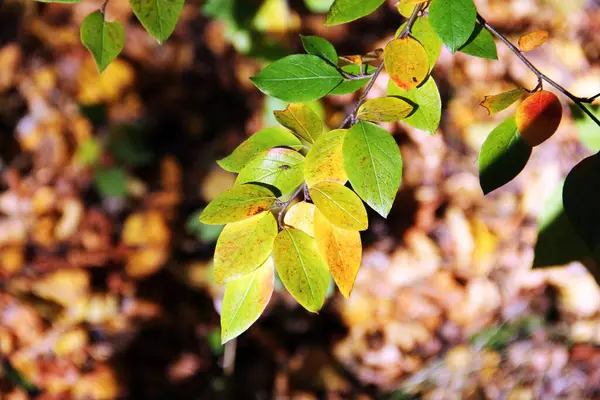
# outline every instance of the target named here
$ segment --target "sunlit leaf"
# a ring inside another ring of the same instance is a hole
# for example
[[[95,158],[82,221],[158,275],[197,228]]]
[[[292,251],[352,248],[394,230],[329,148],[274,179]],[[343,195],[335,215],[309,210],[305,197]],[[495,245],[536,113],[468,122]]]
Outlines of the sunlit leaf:
[[[300,23],[298,15],[293,13],[287,0],[264,0],[258,9],[253,19],[252,24],[253,28],[260,32],[278,34],[286,33],[291,30],[295,30],[299,27]]]
[[[338,59],[337,51],[333,45],[327,40],[318,36],[301,36],[302,43],[305,50],[308,54],[312,54],[317,56],[329,62],[334,65],[337,65]]]
[[[416,6],[416,4],[412,4],[400,2],[397,5],[397,9],[400,14],[406,18],[409,18],[413,12]]]
[[[323,131],[323,124],[320,118],[312,109],[305,105],[300,103],[290,103],[286,110],[278,110],[274,111],[275,119],[282,125],[293,132],[295,135],[309,143],[314,143]]]
[[[322,182],[310,188],[310,194],[314,203],[324,216],[333,224],[343,229],[347,229],[360,231],[368,229],[368,219],[366,210],[361,200],[353,191],[342,185],[336,182]]]
[[[292,228],[285,228],[276,236],[273,252],[273,256],[278,275],[285,287],[301,306],[312,312],[318,312],[324,304],[330,279],[330,275],[327,266],[319,253],[314,239],[302,231]]]
[[[184,0],[129,0],[130,4],[135,15],[142,24],[149,34],[153,36],[159,43],[163,43],[170,36],[174,30],[184,5]]]
[[[540,30],[531,32],[520,37],[518,44],[522,52],[527,52],[539,47],[544,44],[547,40],[549,36],[549,32],[545,30]]]
[[[299,139],[288,131],[278,128],[266,128],[251,136],[236,148],[229,156],[217,161],[222,168],[230,172],[240,172],[245,165],[260,153],[274,147],[290,147],[297,150],[303,147]]]
[[[260,316],[268,304],[274,289],[274,265],[271,257],[269,257],[262,266],[249,274],[238,279],[228,282],[226,286],[221,309],[221,342],[224,343],[238,336],[249,328]]]
[[[385,67],[390,77],[396,84],[400,88],[407,91],[417,87],[427,78],[429,71],[429,57],[423,45],[416,40],[410,37],[392,40],[385,48],[384,57]]]
[[[411,103],[417,108],[411,115],[402,121],[404,123],[433,134],[437,131],[441,118],[441,110],[442,108],[440,95],[434,79],[430,76],[424,84],[419,87],[407,92],[400,89],[396,86],[394,82],[390,81],[388,85],[388,95],[393,96],[399,96]]]
[[[386,217],[390,210],[400,185],[402,176],[402,159],[397,145],[394,139],[388,132],[376,125],[368,122],[360,121],[348,131],[344,140],[343,151],[344,167],[353,188],[360,197],[379,214]]]
[[[323,13],[327,12],[330,8],[334,1],[335,0],[304,0],[305,6],[306,4],[307,9],[313,13]]]
[[[316,100],[326,95],[343,81],[343,77],[336,68],[317,56],[306,54],[298,54],[285,57],[274,62],[267,66],[256,76],[251,78],[254,84],[265,94],[290,102],[302,102]]]
[[[385,0],[335,0],[328,13],[326,22],[326,26],[338,25],[356,20],[370,14],[382,5]]]
[[[273,248],[273,242],[277,234],[278,229],[276,220],[270,212],[263,212],[247,219],[226,225],[218,239],[214,256],[214,267],[215,279],[219,284],[239,278],[252,272],[262,265],[270,254]]]
[[[475,28],[467,42],[458,50],[464,53],[473,56],[488,59],[495,60],[498,58],[496,45],[493,37],[489,31],[479,24],[476,24]]]
[[[200,217],[200,221],[206,224],[219,225],[236,222],[271,209],[277,199],[270,190],[261,186],[251,184],[235,185],[232,189],[224,192],[207,206]]]
[[[361,104],[356,117],[362,120],[376,122],[393,122],[401,120],[405,118],[412,113],[414,109],[413,105],[400,98],[394,97],[383,97],[379,98],[373,99]]]
[[[284,219],[284,223],[288,226],[298,229],[306,233],[311,237],[315,237],[314,228],[314,216],[316,208],[314,204],[303,201],[295,204],[287,210]]]
[[[304,175],[304,157],[299,153],[293,150],[285,148],[274,148],[261,153],[249,162],[240,172],[235,183],[238,184],[257,182],[269,185],[279,190],[282,196],[290,192],[302,184]]]
[[[345,297],[349,297],[361,264],[362,252],[362,247],[360,233],[356,231],[342,229],[335,226],[317,210],[314,216],[315,238],[320,254],[326,262],[333,277],[340,291]]]
[[[80,32],[81,40],[84,46],[91,52],[93,56],[99,71],[101,72],[109,65],[111,61],[117,57],[124,47],[125,33],[123,25],[119,21],[109,22],[104,21],[104,15],[99,10],[88,15],[83,21],[81,25]]]
[[[486,96],[480,105],[486,109],[490,115],[494,114],[503,110],[507,108],[517,101],[517,100],[521,99],[526,92],[526,90],[522,88],[518,88],[513,90],[490,96]]]
[[[542,143],[552,136],[558,128],[562,119],[562,106],[558,97],[554,93],[543,90],[534,93],[521,102],[518,107],[515,115],[517,128],[524,140],[531,146],[536,146]]]
[[[344,169],[342,152],[344,139],[347,130],[333,130],[322,135],[311,148],[306,157],[304,169],[304,178],[308,186],[310,187],[320,182],[327,181],[332,181],[344,184],[347,180],[347,176]]]
[[[442,43],[436,34],[431,25],[427,16],[423,16],[416,20],[411,30],[411,36],[420,42],[428,53],[430,69],[433,68],[440,54]],[[404,28],[405,28],[407,23],[405,21],[396,33],[397,37]],[[408,4],[411,8],[411,12],[415,5]]]
[[[517,129],[514,116],[502,123],[492,131],[484,143],[479,156],[479,163],[480,185],[485,195],[511,181],[521,172],[528,162],[532,149],[522,138]]]
[[[457,51],[461,47],[468,41],[475,28],[477,12],[473,0],[432,0],[429,9],[429,16],[431,24],[441,41],[453,52]]]

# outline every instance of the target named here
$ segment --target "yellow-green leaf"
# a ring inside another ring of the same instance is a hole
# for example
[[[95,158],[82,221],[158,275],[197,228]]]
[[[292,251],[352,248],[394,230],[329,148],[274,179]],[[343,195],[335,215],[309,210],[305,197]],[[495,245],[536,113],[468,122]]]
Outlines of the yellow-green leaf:
[[[329,283],[329,272],[326,264],[319,253],[314,239],[302,231],[292,228],[284,228],[277,236],[274,243],[273,256],[277,272],[283,284],[300,305],[312,312],[318,312],[324,303]]]
[[[433,77],[429,76],[427,80],[423,85],[408,92],[405,92],[396,86],[394,82],[389,81],[388,88],[388,94],[392,96],[401,96],[416,105],[416,110],[408,117],[401,122],[428,132],[434,135],[440,123],[442,106],[439,91]]]
[[[329,221],[340,228],[360,231],[368,229],[368,219],[366,210],[361,200],[353,191],[342,185],[336,182],[322,182],[310,188],[310,194],[313,201],[317,207]]]
[[[254,216],[241,221],[226,225],[218,239],[214,257],[214,270],[217,283],[222,283],[239,278],[252,272],[262,265],[270,254],[273,248],[273,242],[277,234],[278,229],[276,220],[270,212],[263,212]]]
[[[320,182],[327,181],[334,181],[342,184],[346,183],[347,179],[343,164],[343,158],[342,153],[344,138],[347,130],[338,129],[326,133],[319,138],[311,148],[306,157],[304,169],[304,178],[308,186],[310,187]]]
[[[257,214],[264,211],[270,210],[273,205],[276,201],[276,198],[271,191],[264,187],[252,184],[235,185],[232,189],[226,191],[220,195],[207,206],[203,211],[200,217],[200,221],[205,224],[220,225],[239,221]]]
[[[438,58],[441,51],[442,43],[436,34],[431,25],[427,16],[423,16],[416,20],[411,30],[411,36],[420,42],[427,52],[429,58],[430,70],[433,68]],[[406,22],[396,31],[396,36],[398,36],[406,26]],[[404,6],[410,6],[411,14],[415,4],[407,4]],[[399,10],[402,5],[399,4]]]
[[[274,265],[271,257],[269,257],[262,266],[249,274],[226,284],[221,310],[221,342],[224,343],[238,336],[245,331],[260,317],[270,300],[274,287]]]
[[[427,78],[429,71],[429,57],[423,45],[416,40],[409,37],[392,40],[386,47],[384,53],[384,60],[386,71],[399,88],[408,91],[418,86]]]
[[[285,213],[284,222],[287,225],[300,230],[306,233],[311,237],[315,237],[314,228],[314,214],[317,207],[313,204],[303,201],[295,204]]]
[[[292,131],[295,135],[309,143],[314,143],[323,131],[323,123],[317,114],[309,107],[301,103],[290,103],[286,110],[280,110],[274,111],[275,118],[281,125]]]
[[[362,252],[362,247],[360,233],[356,231],[342,229],[335,226],[326,219],[321,212],[317,210],[314,216],[315,238],[320,254],[326,262],[333,277],[340,291],[345,297],[349,297],[361,264]]]
[[[132,10],[147,31],[151,35],[161,44],[171,35],[174,30],[184,5],[184,0],[129,0]]]
[[[393,122],[401,120],[409,116],[413,112],[414,108],[411,104],[401,98],[393,97],[383,97],[370,100],[362,104],[359,109],[357,114],[357,118],[368,121],[377,122]]]
[[[521,99],[526,92],[526,90],[522,88],[518,88],[513,90],[490,96],[486,96],[480,105],[486,109],[490,115],[501,111],[507,108],[517,101],[517,100]]]
[[[281,195],[287,194],[302,184],[304,172],[304,157],[299,153],[293,150],[285,148],[274,148],[261,153],[249,162],[240,172],[236,181],[236,184],[255,182],[263,183],[272,186],[280,191]]]

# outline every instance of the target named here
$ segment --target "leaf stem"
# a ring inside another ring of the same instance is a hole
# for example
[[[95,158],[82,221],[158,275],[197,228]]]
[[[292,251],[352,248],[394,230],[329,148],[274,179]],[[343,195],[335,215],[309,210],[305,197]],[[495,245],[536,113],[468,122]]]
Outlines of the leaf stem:
[[[278,214],[278,226],[280,230],[284,230],[284,225],[283,220],[285,212],[289,206],[300,193],[302,192],[306,193],[307,189],[306,183],[303,183],[303,184],[299,186],[295,193],[285,202],[282,204],[281,209]]]
[[[106,8],[110,0],[105,0],[103,4],[102,5],[99,10],[100,10],[100,11],[104,16]]]
[[[592,97],[586,98],[577,97],[566,89],[543,73],[529,61],[527,57],[505,36],[488,23],[479,13],[477,16],[478,21],[490,32],[494,35],[506,45],[538,78],[538,84],[533,92],[542,87],[542,81],[545,81],[571,100],[599,126],[600,126],[600,121],[585,105],[585,103],[590,103],[600,96],[600,93]]]
[[[366,100],[369,93],[372,89],[378,77],[385,67],[385,62],[382,62],[371,76],[371,78],[363,92],[359,98],[353,110],[344,120],[340,126],[341,130],[356,123],[358,110]],[[409,35],[424,5],[425,4],[419,4],[415,8],[410,16],[404,29],[398,34],[397,38],[403,38]]]

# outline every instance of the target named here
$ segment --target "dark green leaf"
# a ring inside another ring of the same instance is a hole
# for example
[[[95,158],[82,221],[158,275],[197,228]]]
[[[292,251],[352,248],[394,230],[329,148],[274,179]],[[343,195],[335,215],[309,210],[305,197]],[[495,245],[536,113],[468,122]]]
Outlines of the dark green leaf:
[[[385,0],[335,0],[329,11],[326,22],[326,26],[336,25],[350,22],[368,15],[372,13],[383,4]]]
[[[335,66],[337,65],[338,61],[338,57],[337,52],[334,46],[327,40],[318,36],[301,36],[302,43],[305,50],[308,54],[312,54],[321,58]]]
[[[149,164],[153,159],[153,153],[148,147],[148,141],[143,130],[141,125],[130,124],[117,127],[110,133],[107,145],[108,152],[119,161],[133,167],[139,167]]]
[[[184,0],[129,0],[133,11],[136,16],[150,35],[152,35],[159,43],[163,43],[170,36],[174,30],[184,5]]]
[[[101,72],[115,59],[124,48],[125,34],[124,27],[119,21],[107,22],[104,19],[104,15],[99,10],[88,15],[81,24],[80,33],[81,40],[84,46],[92,53],[98,69]]]
[[[477,24],[471,36],[465,44],[458,50],[464,53],[473,56],[493,60],[497,60],[497,48],[493,37],[489,31],[479,24]]]
[[[468,41],[475,28],[477,12],[473,0],[432,0],[429,9],[429,18],[432,26],[440,39],[452,52],[456,51]]]
[[[105,197],[125,197],[127,194],[127,174],[122,168],[116,167],[110,167],[112,168],[101,169],[97,169],[95,173],[95,184],[99,192]]]

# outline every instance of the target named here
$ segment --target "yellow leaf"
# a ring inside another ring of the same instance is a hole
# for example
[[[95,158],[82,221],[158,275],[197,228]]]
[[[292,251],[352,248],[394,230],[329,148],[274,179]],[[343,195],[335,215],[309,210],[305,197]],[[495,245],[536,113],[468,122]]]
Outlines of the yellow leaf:
[[[549,36],[549,32],[544,30],[539,30],[524,35],[519,39],[518,43],[520,48],[523,52],[527,52],[539,47],[544,44],[547,40]]]
[[[294,205],[287,211],[283,222],[287,225],[300,230],[306,233],[311,237],[315,237],[314,228],[314,214],[317,207],[313,204],[302,201]]]
[[[327,181],[332,181],[344,184],[347,182],[347,177],[344,169],[342,152],[344,137],[348,130],[337,129],[326,133],[319,138],[311,148],[306,157],[304,167],[304,174],[306,183],[310,187],[320,182]]]
[[[345,297],[349,297],[361,264],[362,252],[362,246],[359,232],[337,228],[326,219],[321,212],[317,210],[314,216],[315,238],[320,254],[326,262],[333,277],[340,291]]]
[[[526,90],[522,88],[518,88],[513,90],[490,96],[486,96],[480,105],[486,109],[490,115],[494,114],[507,108],[522,97],[526,92]]]
[[[412,4],[406,3],[402,1],[398,3],[397,8],[399,13],[406,18],[409,18],[414,10],[416,6],[416,4]]]
[[[359,197],[353,191],[342,185],[336,182],[322,182],[310,188],[310,194],[313,201],[317,207],[331,223],[343,229],[358,230],[366,230],[368,227],[368,219],[365,207]]]
[[[427,78],[429,71],[429,58],[425,49],[418,41],[410,37],[395,39],[388,44],[384,52],[384,60],[386,69],[390,77],[396,84],[400,88],[406,91],[413,89],[418,86]]]
[[[286,110],[278,110],[274,111],[275,118],[281,125],[292,131],[295,135],[309,143],[314,143],[323,131],[323,123],[317,114],[309,107],[301,103],[290,103]]]
[[[361,105],[357,114],[358,119],[375,122],[393,122],[401,120],[409,116],[415,108],[412,105],[403,99],[395,97],[383,97],[367,101]]]

